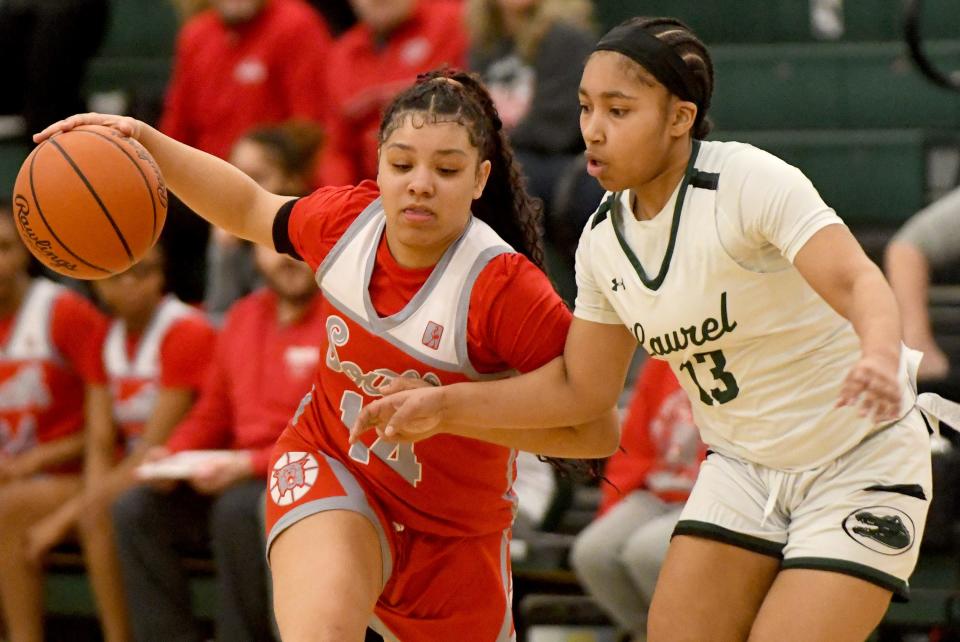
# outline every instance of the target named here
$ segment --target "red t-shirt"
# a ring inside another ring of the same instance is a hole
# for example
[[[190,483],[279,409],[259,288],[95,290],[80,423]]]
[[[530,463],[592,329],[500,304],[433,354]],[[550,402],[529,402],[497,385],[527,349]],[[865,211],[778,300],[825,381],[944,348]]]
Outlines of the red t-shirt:
[[[225,159],[236,140],[255,126],[298,118],[322,123],[326,118],[329,101],[324,86],[331,36],[319,14],[302,0],[268,0],[261,13],[250,22],[236,27],[227,26],[212,9],[200,13],[186,24],[179,35],[172,79],[168,88],[160,129],[175,139]]]
[[[320,358],[318,343],[324,329],[318,296],[301,318],[289,325],[279,325],[277,318],[277,297],[272,291],[261,289],[238,301],[229,311],[217,341],[216,350],[199,398],[189,414],[176,428],[166,446],[173,452],[198,449],[224,448],[253,451],[254,470],[257,475],[265,476],[271,448],[304,395],[309,390],[312,374]]]
[[[320,450],[340,459],[396,521],[416,530],[445,535],[468,535],[502,530],[513,520],[509,485],[515,474],[509,449],[452,435],[439,435],[418,443],[406,455],[415,462],[416,479],[412,479],[385,460],[355,454],[346,443],[348,415],[378,394],[365,384],[381,382],[392,373],[431,375],[443,384],[467,380],[467,375],[424,360],[352,318],[348,311],[325,299],[324,305],[328,335],[320,346],[329,357],[317,370],[312,400],[292,428]],[[542,271],[517,252],[497,255],[480,271],[470,291],[466,327],[466,346],[471,364],[479,373],[534,370],[562,353],[572,316]],[[293,249],[315,270],[363,209],[379,196],[375,183],[367,181],[356,187],[323,188],[281,210],[290,212],[284,239],[283,214],[275,231],[278,249]],[[369,287],[371,304],[381,318],[399,312],[419,292],[434,268],[406,269],[396,262],[381,234]],[[373,433],[364,436],[364,445],[376,452]],[[365,287],[361,270],[357,270],[356,287]],[[402,461],[401,451],[392,454],[393,461]]]
[[[30,320],[20,319],[24,305],[16,313],[0,318],[0,343],[3,347],[0,358],[0,454],[17,455],[39,443],[45,443],[74,434],[84,428],[84,398],[86,385],[102,385],[107,382],[100,355],[108,321],[90,302],[75,293],[58,286],[48,319]],[[16,321],[37,324],[38,335],[12,336]],[[44,342],[49,340],[53,351],[50,357],[30,356],[42,352]],[[35,280],[30,287],[37,287],[41,280]],[[20,346],[11,345],[15,340]]]
[[[689,400],[667,362],[648,358],[634,387],[634,391],[622,429],[621,447],[607,462],[604,475],[612,484],[602,484],[603,497],[600,512],[604,512],[628,493],[637,489],[643,489],[655,494],[666,502],[681,502],[686,500],[695,481],[707,449],[700,440],[693,418]]]
[[[392,98],[412,83],[418,74],[445,65],[461,68],[465,66],[468,41],[465,29],[462,2],[449,0],[416,0],[417,4],[410,18],[394,30],[386,40],[377,37],[365,23],[358,23],[337,40],[331,50],[327,72],[327,91],[331,104],[331,115],[319,170],[318,185],[348,185],[374,177],[377,172],[377,134],[382,112]]]

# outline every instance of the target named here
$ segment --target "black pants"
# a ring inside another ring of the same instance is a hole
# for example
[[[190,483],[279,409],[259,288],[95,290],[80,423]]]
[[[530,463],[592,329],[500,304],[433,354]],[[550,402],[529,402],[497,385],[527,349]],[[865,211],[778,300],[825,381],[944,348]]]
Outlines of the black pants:
[[[272,639],[271,612],[268,596],[264,538],[260,518],[265,483],[260,479],[252,479],[233,486],[217,497],[203,496],[182,485],[170,493],[162,493],[146,486],[135,488],[119,498],[113,508],[117,542],[133,631],[137,642],[192,642],[205,640],[203,628],[192,614],[188,578],[180,562],[180,552],[202,550],[208,545],[212,549],[217,570],[218,602],[215,638],[227,642],[260,642]]]

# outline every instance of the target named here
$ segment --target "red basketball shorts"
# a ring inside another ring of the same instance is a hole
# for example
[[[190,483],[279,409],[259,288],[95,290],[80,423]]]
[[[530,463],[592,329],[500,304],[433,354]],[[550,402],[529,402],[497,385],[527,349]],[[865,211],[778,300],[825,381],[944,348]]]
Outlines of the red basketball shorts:
[[[389,499],[374,497],[364,486],[359,477],[340,461],[318,450],[288,428],[279,439],[274,449],[268,481],[267,516],[267,552],[278,536],[308,516],[328,510],[348,510],[361,514],[371,521],[379,537],[385,583],[369,626],[388,640],[407,642],[454,640],[465,642],[507,642],[515,639],[511,610],[512,590],[508,531],[465,537],[440,536],[414,531],[392,520]],[[305,554],[303,563],[309,563],[309,556]]]

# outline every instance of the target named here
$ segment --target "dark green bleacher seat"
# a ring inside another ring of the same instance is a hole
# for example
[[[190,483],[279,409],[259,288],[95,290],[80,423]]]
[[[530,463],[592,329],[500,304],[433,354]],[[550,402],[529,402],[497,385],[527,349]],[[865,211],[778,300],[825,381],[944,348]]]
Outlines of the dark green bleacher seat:
[[[167,85],[171,71],[171,60],[167,58],[111,58],[102,57],[92,60],[88,70],[85,85],[88,93],[122,90],[134,93],[162,93]]]
[[[114,0],[111,4],[111,17],[106,40],[99,53],[103,57],[113,58],[136,57],[167,57],[173,54],[175,36],[178,28],[177,18],[172,2],[168,0]]]
[[[4,200],[12,199],[11,195],[16,177],[21,165],[29,153],[32,148],[27,145],[22,143],[9,141],[0,141],[0,190]]]
[[[937,134],[922,130],[843,131],[823,130],[755,131],[723,131],[709,137],[716,140],[735,140],[753,144],[780,157],[801,169],[812,181],[826,201],[848,222],[869,222],[888,225],[902,222],[927,202],[925,190],[929,154],[938,147],[957,148],[957,137],[950,133]]]
[[[678,17],[691,26],[707,44],[732,43],[809,42],[815,40],[810,31],[809,0],[774,1],[770,0],[661,0],[596,0],[595,4],[598,21],[605,30],[632,16],[638,15]],[[902,39],[902,3],[896,0],[849,0],[844,3],[845,32],[841,39],[845,41],[892,41]],[[922,30],[925,36],[935,38],[955,38],[960,36],[960,4],[953,0],[925,0]]]
[[[854,129],[931,127],[960,129],[960,94],[938,88],[922,77],[909,60],[904,46],[898,43],[842,43],[798,45],[727,45],[713,48],[716,78],[716,89],[710,113],[718,127],[725,129],[754,129],[849,128]],[[946,69],[960,69],[960,41],[938,41],[926,47],[931,56]]]

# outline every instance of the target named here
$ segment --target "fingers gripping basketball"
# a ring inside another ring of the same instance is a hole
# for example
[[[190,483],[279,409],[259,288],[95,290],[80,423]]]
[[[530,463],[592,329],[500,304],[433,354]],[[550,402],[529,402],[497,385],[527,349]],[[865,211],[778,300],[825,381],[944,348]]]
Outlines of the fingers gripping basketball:
[[[112,128],[88,124],[54,136],[42,142],[26,159],[16,179],[13,200],[17,229],[25,245],[40,261],[56,272],[79,279],[98,279],[123,271],[139,260],[156,241],[165,221],[167,206],[166,187],[158,166],[143,146]]]

